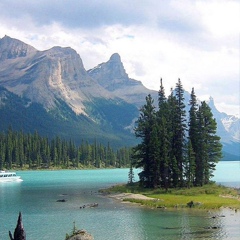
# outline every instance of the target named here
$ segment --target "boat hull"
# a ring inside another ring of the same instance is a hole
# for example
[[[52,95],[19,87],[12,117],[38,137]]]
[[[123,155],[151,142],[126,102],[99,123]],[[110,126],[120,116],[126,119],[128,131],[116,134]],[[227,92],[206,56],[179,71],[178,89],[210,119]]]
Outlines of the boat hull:
[[[22,180],[19,175],[18,177],[15,172],[12,172],[0,171],[0,183],[3,182],[13,182],[22,181]]]
[[[16,176],[18,177],[6,177],[0,178],[0,183],[3,182],[10,182],[23,181],[20,177],[21,176]]]

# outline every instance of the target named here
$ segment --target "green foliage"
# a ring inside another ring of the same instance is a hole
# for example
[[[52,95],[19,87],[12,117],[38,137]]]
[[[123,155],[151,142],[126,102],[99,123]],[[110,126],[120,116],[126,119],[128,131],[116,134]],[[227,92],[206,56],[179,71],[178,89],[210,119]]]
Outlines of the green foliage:
[[[41,137],[36,131],[34,134],[25,134],[21,131],[13,131],[10,127],[6,133],[0,133],[0,169],[7,169],[16,168],[27,169],[50,168],[82,168],[86,167],[90,168],[113,167],[124,167],[129,166],[130,160],[129,161],[130,152],[130,148],[124,148],[114,151],[111,147],[109,142],[107,147],[96,141],[91,144],[86,141],[82,141],[81,145],[77,146],[72,140],[64,140],[57,136],[51,140],[45,137]]]
[[[71,233],[70,234],[66,234],[65,240],[67,240],[76,235],[80,232],[79,231],[76,227],[75,222],[73,222],[73,228]]]
[[[135,179],[134,180],[134,175],[133,166],[132,159],[130,159],[130,167],[128,175],[128,182],[131,186],[132,185]]]
[[[186,113],[184,101],[184,91],[180,79],[178,79],[175,91],[171,91],[170,97],[166,98],[162,81],[160,86],[158,103],[159,107],[156,112],[151,95],[146,96],[146,103],[140,110],[140,116],[136,122],[135,135],[142,140],[134,149],[133,157],[135,160],[135,166],[143,170],[139,173],[140,185],[149,188],[164,188],[167,192],[168,188],[184,187],[201,186],[210,182],[216,164],[222,156],[221,152],[222,146],[220,143],[220,139],[216,134],[217,125],[210,108],[204,101],[198,107],[194,90],[192,89],[190,104],[189,119],[186,118]]]
[[[135,136],[142,138],[142,143],[138,144],[135,150],[135,155],[134,157],[136,161],[135,163],[137,167],[143,167],[143,171],[139,175],[140,181],[144,186],[148,187],[152,187],[157,184],[156,179],[156,172],[152,169],[158,169],[158,163],[157,158],[158,158],[156,146],[155,147],[156,141],[156,136],[157,132],[156,125],[156,115],[155,108],[153,104],[154,100],[152,98],[150,94],[146,98],[146,104],[140,110],[140,116],[137,122],[137,126],[135,129]]]
[[[94,119],[101,127],[102,129],[106,129],[109,131],[116,131],[119,133],[118,134],[122,132],[124,127],[131,125],[132,119],[134,119],[138,114],[138,110],[135,106],[124,101],[120,99],[110,99],[96,98],[90,103],[85,103],[87,107],[86,110]]]
[[[128,202],[138,203],[145,206],[157,208],[189,208],[188,203],[192,201],[194,203],[194,208],[199,209],[217,209],[221,207],[229,207],[233,208],[240,209],[239,200],[239,195],[237,190],[223,186],[212,183],[200,187],[184,188],[172,188],[167,191],[164,189],[150,189],[141,187],[137,182],[132,185],[127,184],[125,185],[117,185],[103,191],[110,193],[131,193],[142,194],[146,196],[155,199],[151,200],[145,200],[134,198],[127,198],[123,200]]]

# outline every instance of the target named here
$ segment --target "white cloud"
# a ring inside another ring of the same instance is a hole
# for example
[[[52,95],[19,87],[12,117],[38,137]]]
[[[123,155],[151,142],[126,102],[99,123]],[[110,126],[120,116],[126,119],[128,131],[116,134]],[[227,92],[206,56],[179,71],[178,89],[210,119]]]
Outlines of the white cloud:
[[[174,0],[170,1],[164,0],[134,1],[113,1],[107,0],[90,2],[71,0],[67,6],[64,0],[45,1],[41,0],[37,3],[27,0],[22,3],[11,0],[1,0],[0,7],[4,10],[0,17],[0,33],[2,37],[6,34],[12,37],[18,38],[40,50],[44,50],[56,45],[73,47],[80,55],[87,70],[102,62],[106,62],[113,53],[119,52],[126,70],[130,77],[142,81],[145,86],[152,89],[159,90],[159,77],[163,78],[165,88],[167,93],[176,83],[178,78],[181,78],[184,88],[189,91],[194,87],[197,96],[211,95],[214,99],[217,106],[230,114],[238,114],[239,102],[239,2],[232,0]],[[93,11],[98,14],[93,15]]]
[[[199,1],[197,5],[198,9],[201,11],[203,23],[211,34],[219,37],[223,37],[231,35],[235,35],[238,34],[239,25],[240,21],[239,12],[239,2],[237,1],[231,1],[216,0],[212,1]]]

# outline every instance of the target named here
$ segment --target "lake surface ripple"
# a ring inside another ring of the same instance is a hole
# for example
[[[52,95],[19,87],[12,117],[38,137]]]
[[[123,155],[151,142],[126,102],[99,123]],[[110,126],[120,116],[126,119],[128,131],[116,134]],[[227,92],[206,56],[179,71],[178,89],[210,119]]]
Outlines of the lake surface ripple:
[[[99,189],[108,187],[114,184],[121,183],[126,183],[128,179],[128,169],[104,169],[100,170],[72,170],[50,171],[23,171],[18,173],[22,178],[24,182],[10,183],[0,183],[0,239],[9,239],[8,234],[9,230],[14,231],[16,224],[19,210],[23,216],[23,222],[26,232],[28,240],[32,240],[36,239],[43,240],[64,240],[66,233],[70,233],[73,228],[73,222],[75,222],[77,228],[86,230],[93,235],[95,240],[144,240],[207,239],[235,240],[240,239],[240,211],[236,212],[230,209],[224,209],[217,211],[194,211],[194,209],[170,211],[140,207],[132,204],[121,203],[115,200],[103,196],[98,193]],[[217,165],[214,180],[222,184],[240,188],[240,162],[221,162]],[[89,207],[80,209],[81,206],[95,203],[98,203],[98,207],[91,208]],[[63,199],[67,202],[57,202]]]

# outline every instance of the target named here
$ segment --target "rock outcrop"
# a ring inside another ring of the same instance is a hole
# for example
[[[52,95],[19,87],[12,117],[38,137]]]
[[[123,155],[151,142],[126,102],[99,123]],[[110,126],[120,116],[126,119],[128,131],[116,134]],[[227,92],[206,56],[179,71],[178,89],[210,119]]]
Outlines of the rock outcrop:
[[[91,69],[87,71],[90,76],[99,84],[106,89],[111,92],[115,95],[123,99],[129,103],[132,103],[139,107],[145,103],[145,97],[149,94],[151,94],[157,103],[157,95],[158,97],[157,91],[150,90],[145,87],[141,82],[130,78],[129,77],[125,70],[119,54],[115,52],[106,63],[102,63]]]
[[[20,211],[16,227],[14,233],[14,238],[12,235],[11,231],[9,231],[9,236],[11,240],[26,240],[26,235],[25,231],[23,227],[22,218],[21,212]]]
[[[9,231],[9,234],[10,240],[26,240],[26,235],[25,231],[23,227],[22,218],[21,212],[20,211],[18,218],[17,224],[14,232],[14,236],[13,237],[11,231]],[[70,235],[67,234],[65,240],[94,240],[93,236],[90,234],[85,230],[77,230],[74,222],[74,228],[72,234]]]
[[[85,231],[86,230],[80,230],[78,231],[72,236],[67,239],[68,240],[94,240],[93,236]]]
[[[32,47],[16,39],[15,39],[6,36],[0,40],[0,86],[1,86],[16,94],[27,98],[34,102],[40,103],[45,109],[50,110],[54,109],[58,105],[59,101],[63,101],[77,114],[86,114],[85,110],[84,101],[89,101],[93,97],[101,97],[110,98],[112,95],[89,76],[83,65],[82,60],[77,52],[73,49],[69,47],[54,47],[48,50],[43,51],[39,51]]]

